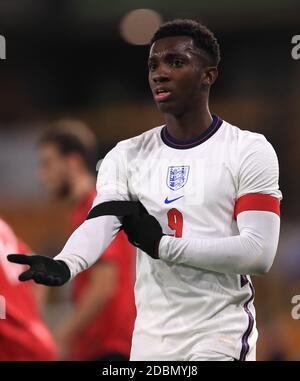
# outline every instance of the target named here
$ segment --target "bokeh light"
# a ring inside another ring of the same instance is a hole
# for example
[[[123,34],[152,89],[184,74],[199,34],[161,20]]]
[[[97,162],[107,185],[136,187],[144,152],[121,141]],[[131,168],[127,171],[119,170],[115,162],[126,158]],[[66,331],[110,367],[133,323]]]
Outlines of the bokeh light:
[[[162,18],[160,14],[153,10],[149,9],[137,9],[126,14],[123,18],[121,22],[120,27],[121,34],[125,41],[132,44],[137,45],[144,45],[148,44],[151,38],[162,22]]]

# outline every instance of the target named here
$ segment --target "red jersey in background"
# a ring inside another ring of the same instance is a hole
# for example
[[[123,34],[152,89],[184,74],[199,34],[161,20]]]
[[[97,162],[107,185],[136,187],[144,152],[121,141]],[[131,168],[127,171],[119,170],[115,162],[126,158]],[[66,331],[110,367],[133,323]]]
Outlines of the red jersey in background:
[[[71,359],[76,360],[89,360],[98,358],[106,354],[117,352],[129,358],[131,346],[132,335],[136,313],[133,287],[134,283],[135,263],[135,251],[134,246],[130,245],[124,232],[122,231],[116,235],[115,239],[102,255],[99,261],[109,261],[117,265],[119,283],[116,290],[115,294],[99,312],[99,313],[82,333],[78,336],[73,344],[73,349]],[[79,204],[74,209],[72,215],[72,230],[74,230],[85,221],[97,192],[93,191]],[[92,268],[77,275],[74,280],[73,299],[75,304],[79,301],[83,294],[88,283]]]
[[[34,285],[31,281],[21,283],[18,279],[19,274],[26,270],[28,266],[22,266],[11,263],[7,260],[6,256],[11,253],[17,253],[24,254],[29,251],[25,244],[19,240],[11,229],[4,221],[0,219],[0,292],[1,296],[0,317],[0,361],[43,361],[54,360],[58,357],[55,343],[48,329],[40,317],[33,290]]]

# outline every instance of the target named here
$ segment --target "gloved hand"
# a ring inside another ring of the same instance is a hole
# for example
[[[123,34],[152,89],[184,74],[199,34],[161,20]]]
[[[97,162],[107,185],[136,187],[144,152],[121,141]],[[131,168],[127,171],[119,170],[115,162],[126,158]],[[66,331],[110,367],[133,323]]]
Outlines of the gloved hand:
[[[162,229],[159,223],[154,216],[150,215],[141,203],[139,203],[140,212],[137,214],[128,215],[123,218],[123,228],[127,236],[130,243],[139,248],[155,259],[159,259],[159,255],[158,250],[160,240],[163,235]]]
[[[6,257],[11,262],[19,264],[25,264],[31,267],[20,275],[19,278],[20,281],[25,281],[33,279],[37,283],[42,284],[48,286],[61,286],[69,280],[71,276],[70,271],[67,265],[63,261],[59,260],[55,260],[47,256],[33,255],[30,256],[18,254],[11,254]]]

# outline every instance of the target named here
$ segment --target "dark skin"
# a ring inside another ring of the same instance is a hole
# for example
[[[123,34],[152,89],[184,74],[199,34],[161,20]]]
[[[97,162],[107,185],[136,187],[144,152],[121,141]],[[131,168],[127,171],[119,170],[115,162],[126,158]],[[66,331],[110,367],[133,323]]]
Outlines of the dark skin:
[[[208,103],[209,99],[209,88],[215,81],[218,75],[217,68],[210,64],[209,56],[195,45],[193,38],[188,36],[175,36],[163,38],[158,40],[151,46],[148,63],[149,69],[149,84],[158,107],[164,114],[168,131],[171,136],[178,140],[184,141],[197,137],[207,129],[211,124],[213,120],[210,112]],[[163,90],[170,94],[164,99],[157,99],[157,89]]]

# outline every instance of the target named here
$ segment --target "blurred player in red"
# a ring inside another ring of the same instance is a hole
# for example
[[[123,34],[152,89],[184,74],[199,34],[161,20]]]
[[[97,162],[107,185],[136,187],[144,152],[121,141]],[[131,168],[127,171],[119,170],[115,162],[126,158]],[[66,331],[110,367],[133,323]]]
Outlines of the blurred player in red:
[[[0,218],[0,291],[1,295],[0,316],[0,361],[42,361],[55,360],[57,356],[56,346],[52,337],[48,329],[41,319],[38,309],[38,305],[35,297],[35,293],[38,288],[43,286],[36,285],[32,282],[22,283],[18,281],[18,277],[25,267],[21,268],[7,261],[6,256],[11,250],[18,250],[21,254],[29,251],[25,244],[19,240],[9,226]]]
[[[130,352],[132,335],[136,311],[135,310],[133,289],[134,277],[134,248],[130,245],[124,232],[120,232],[98,262],[87,271],[80,274],[74,281],[73,293],[74,311],[57,331],[57,338],[61,354],[61,358],[75,360],[128,360]],[[72,231],[84,222],[96,195],[95,183],[96,167],[96,139],[90,130],[81,122],[74,120],[61,120],[54,123],[42,137],[39,142],[40,174],[42,181],[53,195],[71,204],[73,208],[71,219],[71,225]]]

